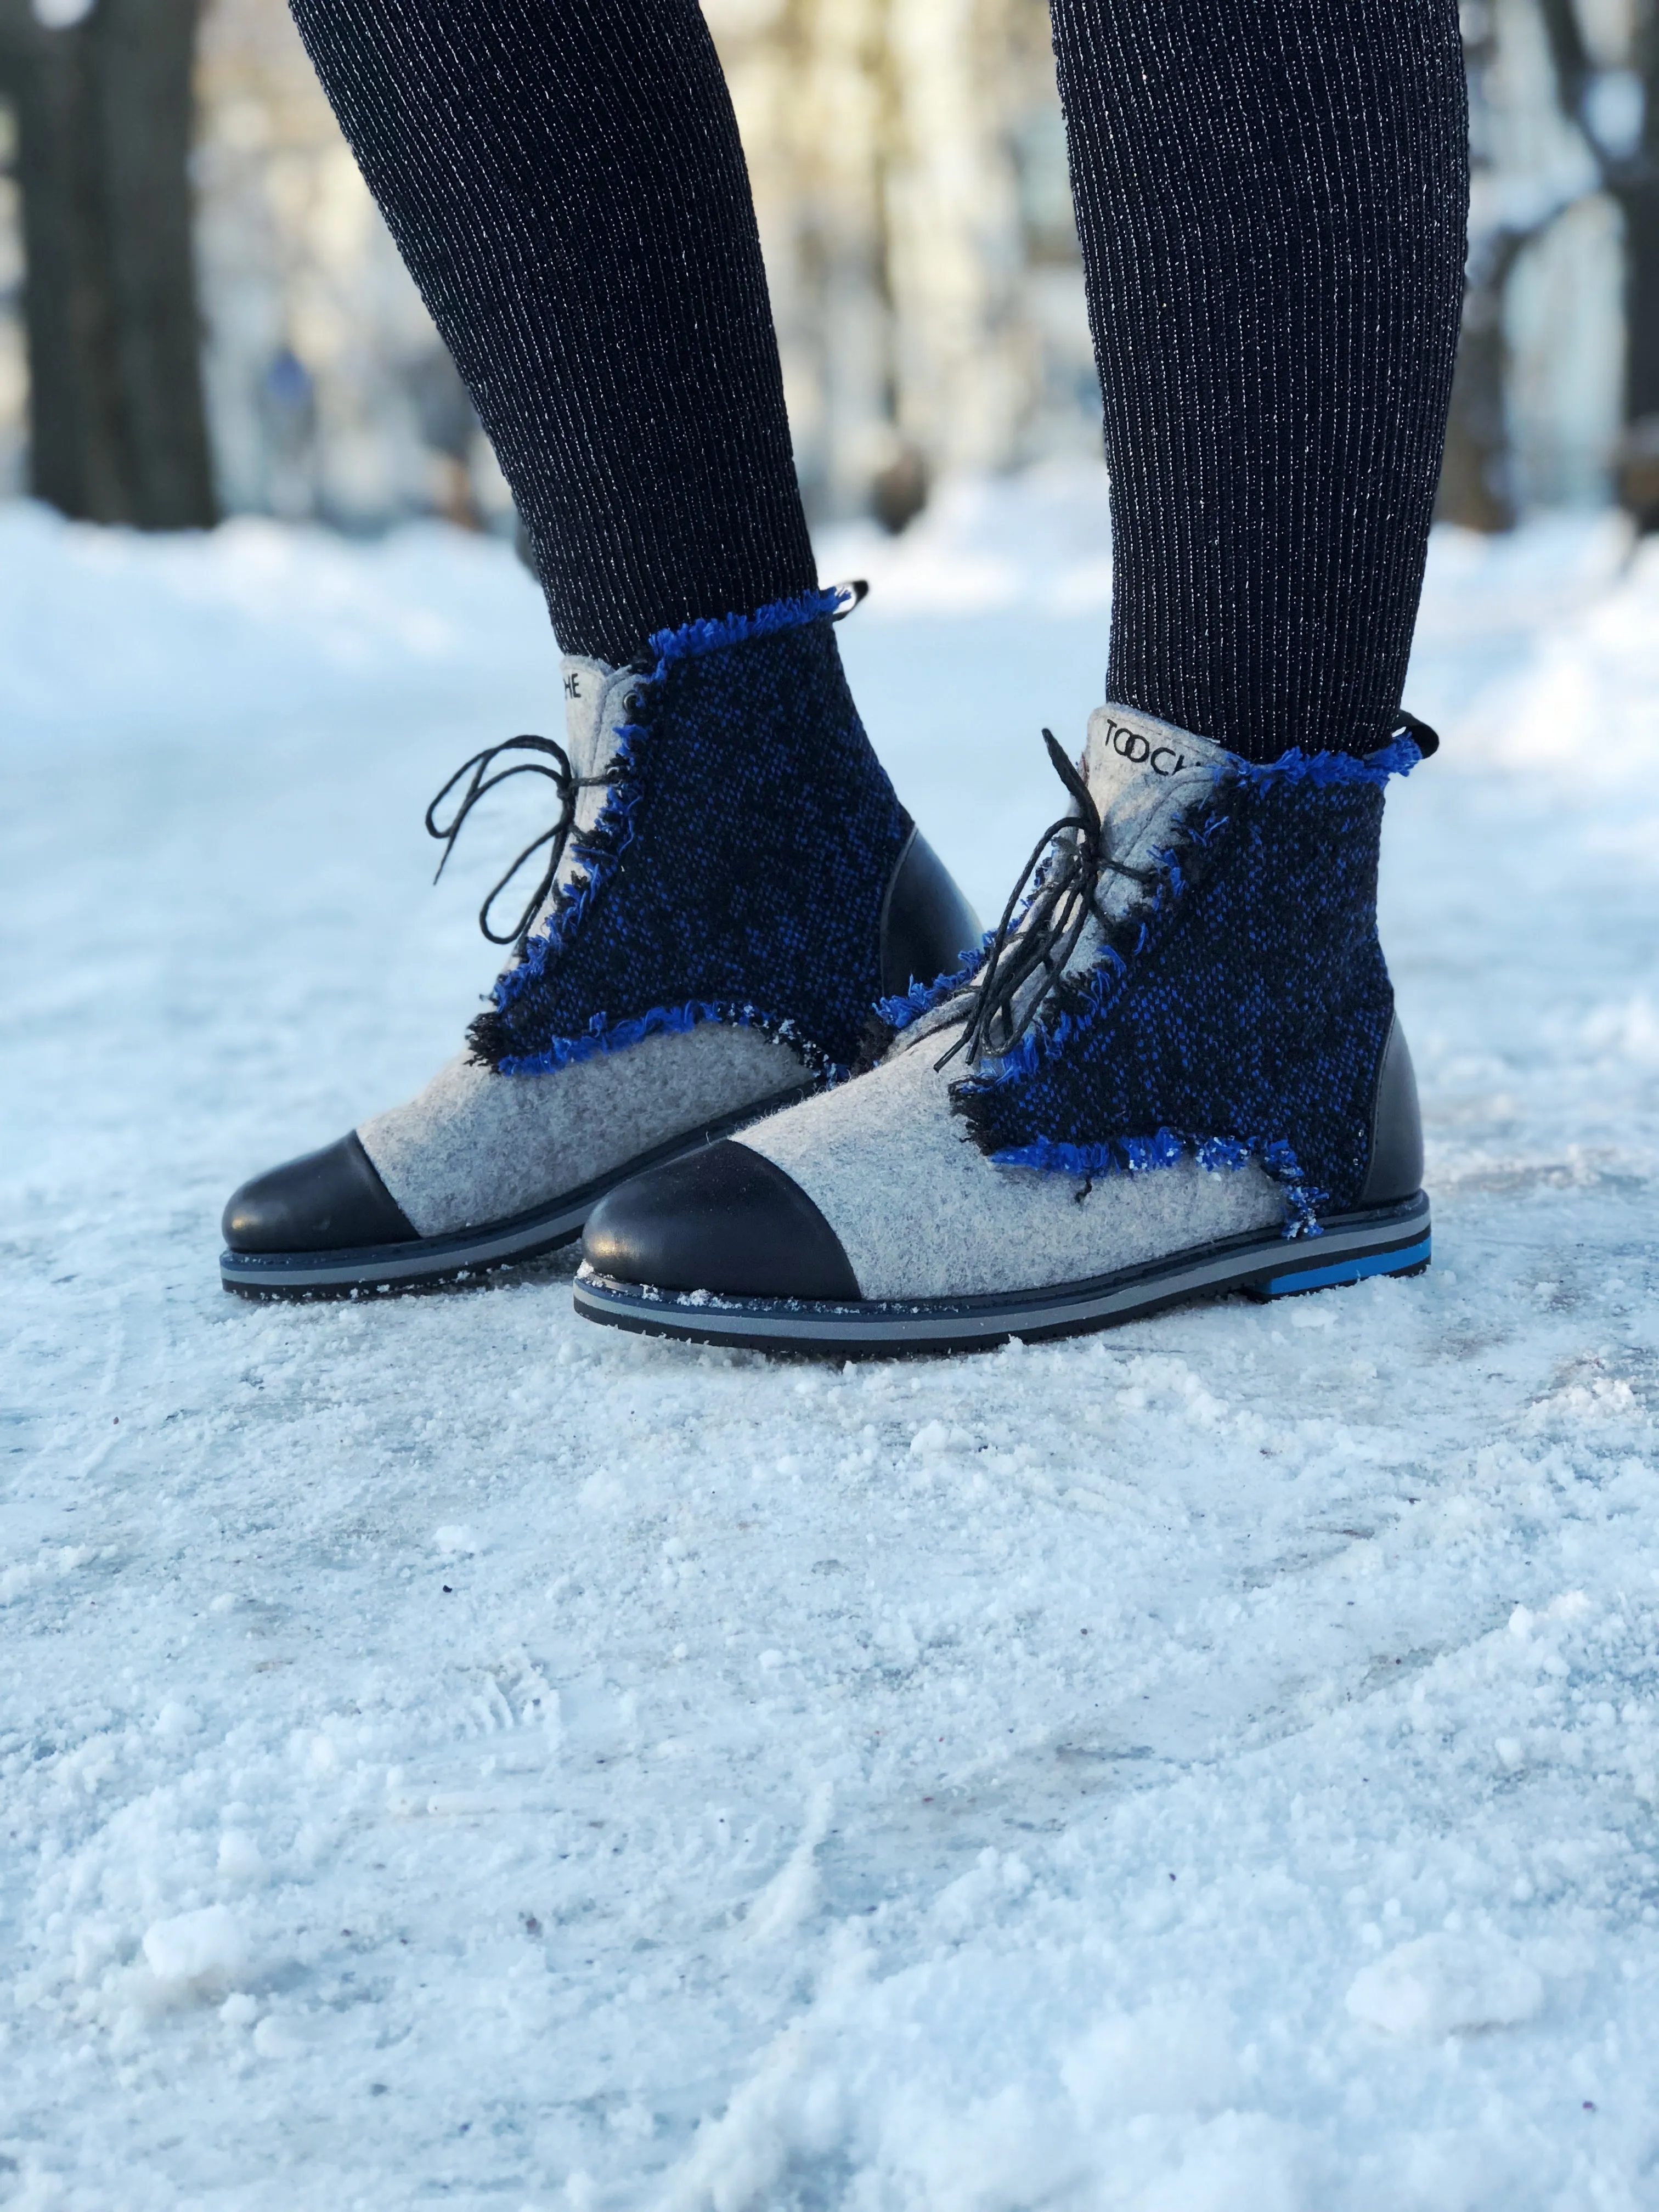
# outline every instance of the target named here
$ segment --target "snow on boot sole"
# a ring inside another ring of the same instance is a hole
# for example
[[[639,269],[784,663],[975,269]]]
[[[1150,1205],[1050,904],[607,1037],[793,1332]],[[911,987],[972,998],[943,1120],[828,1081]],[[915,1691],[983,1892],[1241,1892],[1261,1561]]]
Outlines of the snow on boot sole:
[[[951,1299],[829,1302],[729,1297],[705,1291],[676,1292],[615,1280],[584,1266],[574,1284],[575,1310],[589,1320],[639,1333],[738,1348],[812,1352],[841,1357],[989,1349],[1014,1339],[1028,1341],[1072,1335],[1145,1316],[1190,1298],[1240,1291],[1266,1300],[1357,1282],[1374,1276],[1416,1274],[1431,1263],[1431,1218],[1428,1198],[1422,1192],[1396,1205],[1328,1219],[1320,1238],[1288,1244],[1279,1231],[1230,1239],[1086,1280],[1008,1294]]]

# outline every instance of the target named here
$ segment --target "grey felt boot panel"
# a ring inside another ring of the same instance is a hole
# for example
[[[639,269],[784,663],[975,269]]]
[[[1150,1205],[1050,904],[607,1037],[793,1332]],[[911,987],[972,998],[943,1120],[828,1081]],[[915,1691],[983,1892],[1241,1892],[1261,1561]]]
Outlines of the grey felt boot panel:
[[[796,1054],[754,1030],[710,1022],[683,1032],[649,1036],[621,1054],[599,1054],[544,1076],[503,1076],[457,1054],[413,1101],[364,1121],[356,1133],[392,1195],[421,1237],[434,1236],[520,1213],[609,1173],[640,1154],[723,1116],[737,1113],[808,1079]]]
[[[866,1077],[768,1119],[738,1139],[783,1169],[816,1204],[840,1239],[866,1299],[900,1299],[981,1295],[1080,1280],[1224,1237],[1277,1226],[1284,1219],[1284,1194],[1257,1164],[1212,1173],[1189,1160],[1139,1175],[1102,1177],[1079,1202],[1083,1184],[1068,1176],[995,1166],[975,1146],[949,1105],[948,1075],[933,1072],[938,1047],[900,1051]]]
[[[708,1122],[739,1112],[807,1079],[797,1055],[753,1030],[706,1023],[685,1033],[650,1036],[619,1056],[601,1054],[546,1075],[507,1077],[477,1065],[465,1053],[450,1060],[415,1099],[363,1122],[357,1135],[387,1188],[421,1237],[436,1236],[507,1218],[552,1200]],[[567,752],[579,778],[601,778],[616,751],[616,729],[629,720],[628,698],[638,677],[590,660],[568,656],[562,665]],[[608,794],[594,781],[578,793],[574,818],[578,832],[592,828]],[[565,882],[578,864],[568,850],[559,876]]]
[[[1171,842],[1179,817],[1209,802],[1219,775],[1234,759],[1225,748],[1131,708],[1109,702],[1091,713],[1083,759],[1084,780],[1109,833],[1109,848],[1113,858],[1141,869],[1148,868]],[[1132,878],[1108,871],[1101,882],[1102,904],[1115,920],[1146,893]],[[1098,935],[1091,933],[1071,965],[1086,964],[1098,949]]]

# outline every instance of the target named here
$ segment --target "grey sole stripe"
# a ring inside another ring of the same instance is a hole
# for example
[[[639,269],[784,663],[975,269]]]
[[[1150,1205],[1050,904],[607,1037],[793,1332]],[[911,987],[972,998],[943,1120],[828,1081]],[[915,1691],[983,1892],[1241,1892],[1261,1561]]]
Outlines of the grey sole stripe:
[[[1378,1273],[1414,1272],[1429,1262],[1431,1228],[1430,1202],[1422,1194],[1375,1212],[1337,1218],[1319,1238],[1288,1243],[1277,1234],[1235,1239],[1086,1281],[997,1297],[906,1303],[872,1301],[841,1304],[665,1291],[581,1271],[574,1284],[575,1310],[589,1320],[641,1333],[732,1346],[829,1352],[942,1351],[1073,1334],[1139,1316],[1191,1296],[1241,1288],[1270,1297],[1316,1288]]]
[[[601,1197],[641,1172],[698,1149],[808,1096],[818,1086],[810,1084],[792,1088],[642,1152],[606,1175],[528,1212],[478,1226],[405,1243],[331,1252],[257,1253],[222,1252],[220,1267],[222,1287],[240,1293],[277,1297],[356,1291],[388,1291],[449,1280],[546,1254],[574,1239]]]

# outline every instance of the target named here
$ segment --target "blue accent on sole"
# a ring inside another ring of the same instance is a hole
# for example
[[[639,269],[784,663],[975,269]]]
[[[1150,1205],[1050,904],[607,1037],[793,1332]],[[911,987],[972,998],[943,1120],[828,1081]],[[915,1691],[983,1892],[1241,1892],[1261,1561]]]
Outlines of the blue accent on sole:
[[[1369,1277],[1411,1273],[1430,1264],[1432,1237],[1426,1235],[1417,1243],[1403,1250],[1379,1255],[1358,1257],[1327,1267],[1284,1274],[1259,1285],[1260,1295],[1267,1297],[1285,1296],[1339,1285],[1352,1285]]]
[[[584,1264],[572,1286],[575,1311],[586,1319],[647,1335],[783,1352],[821,1353],[838,1358],[970,1351],[1007,1341],[1053,1339],[1141,1317],[1193,1297],[1237,1291],[1260,1300],[1379,1274],[1414,1273],[1428,1263],[1431,1205],[1420,1190],[1407,1200],[1329,1219],[1318,1240],[1288,1247],[1278,1231],[1252,1232],[1085,1280],[1004,1293],[951,1298],[845,1302],[675,1291],[610,1278]],[[1287,1264],[1288,1253],[1305,1253],[1308,1265]]]

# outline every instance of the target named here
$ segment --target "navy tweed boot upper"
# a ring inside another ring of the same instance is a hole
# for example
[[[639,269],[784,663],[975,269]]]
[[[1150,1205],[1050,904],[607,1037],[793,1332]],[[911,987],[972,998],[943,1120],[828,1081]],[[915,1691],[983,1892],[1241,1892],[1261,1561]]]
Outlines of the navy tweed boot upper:
[[[1414,1085],[1377,935],[1375,900],[1384,782],[1433,747],[1420,723],[1370,757],[1290,753],[1266,767],[1134,709],[1108,702],[1094,713],[1080,764],[1048,741],[1071,806],[1045,833],[983,950],[956,975],[881,1002],[889,1042],[860,1081],[793,1103],[682,1164],[645,1176],[597,1208],[586,1231],[594,1281],[836,1307],[840,1318],[781,1322],[739,1314],[715,1329],[721,1340],[952,1344],[1089,1325],[1196,1288],[1302,1280],[1302,1240],[1330,1237],[1332,1281],[1422,1265],[1428,1232]],[[649,1309],[631,1310],[627,1326],[679,1328]],[[697,1308],[682,1333],[716,1327]]]
[[[1188,1154],[1214,1168],[1256,1158],[1285,1189],[1292,1234],[1357,1204],[1370,1164],[1370,1107],[1394,1012],[1393,992],[1376,931],[1376,891],[1385,782],[1422,757],[1416,738],[1404,735],[1370,758],[1291,751],[1266,766],[1225,759],[1206,800],[1188,809],[1147,890],[1108,923],[1086,963],[1067,968],[1012,1046],[952,1086],[953,1103],[980,1148],[998,1164],[1091,1176],[1152,1168]]]
[[[227,1207],[222,1278],[236,1288],[307,1294],[439,1279],[533,1256],[574,1235],[606,1189],[850,1072],[881,994],[955,963],[978,924],[895,795],[853,708],[831,623],[849,597],[845,588],[658,635],[646,671],[565,659],[566,743],[526,734],[465,763],[428,810],[427,829],[450,850],[476,803],[510,778],[532,773],[557,789],[558,816],[495,884],[479,915],[485,935],[517,951],[464,1046],[413,1098],[370,1116],[347,1137],[251,1179]],[[544,873],[515,926],[501,934],[494,914],[539,854]]]
[[[571,848],[578,866],[469,1033],[475,1059],[506,1075],[536,1075],[708,1020],[751,1025],[792,1044],[807,1063],[835,1080],[852,1067],[880,985],[880,931],[883,896],[912,825],[866,736],[844,677],[832,625],[841,597],[823,592],[718,622],[698,622],[652,638],[654,665],[635,683],[598,823]]]

